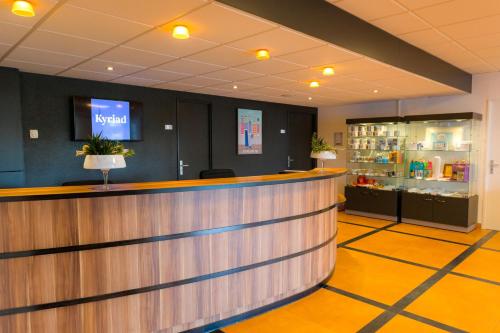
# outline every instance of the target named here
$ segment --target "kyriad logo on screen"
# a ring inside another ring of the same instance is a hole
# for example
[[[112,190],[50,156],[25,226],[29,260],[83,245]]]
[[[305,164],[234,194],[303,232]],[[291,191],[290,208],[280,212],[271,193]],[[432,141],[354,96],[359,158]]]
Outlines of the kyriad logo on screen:
[[[129,102],[123,101],[106,100],[96,99],[91,99],[92,130],[93,134],[101,134],[102,136],[112,140],[130,140],[130,106]]]
[[[120,117],[113,114],[110,116],[105,116],[101,114],[95,114],[95,122],[103,125],[112,124],[126,124],[127,122],[127,117],[128,116],[124,115]]]

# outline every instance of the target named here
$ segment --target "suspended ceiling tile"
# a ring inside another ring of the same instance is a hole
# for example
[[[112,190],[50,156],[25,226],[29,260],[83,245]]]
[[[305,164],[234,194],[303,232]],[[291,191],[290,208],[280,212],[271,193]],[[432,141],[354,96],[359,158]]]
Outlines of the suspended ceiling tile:
[[[217,85],[228,81],[223,80],[215,79],[202,76],[194,76],[192,77],[191,77],[176,81],[176,82],[194,85],[204,87]]]
[[[398,2],[402,5],[411,10],[420,8],[427,7],[441,3],[446,2],[451,0],[395,0]]]
[[[479,62],[465,66],[463,69],[465,71],[472,74],[477,74],[488,73],[496,71],[500,69],[500,66],[496,67],[494,65],[494,59],[486,59],[489,63]]]
[[[496,15],[490,17],[453,24],[448,26],[442,27],[439,29],[449,36],[457,40],[481,36],[485,34],[491,34],[500,33],[500,15]]]
[[[376,26],[394,35],[399,35],[403,34],[422,30],[430,28],[430,26],[417,16],[408,12],[403,13],[387,17],[372,21],[371,23]]]
[[[111,81],[111,82],[116,83],[131,85],[142,86],[147,86],[147,87],[159,84],[162,81],[158,80],[155,80],[142,78],[131,76],[124,76],[119,78],[118,78]]]
[[[250,53],[237,49],[225,46],[220,46],[215,48],[198,53],[189,57],[189,59],[222,66],[227,67],[231,67],[240,65],[254,61],[255,59],[254,55]]]
[[[280,88],[272,87],[262,87],[253,90],[250,92],[260,95],[268,96],[279,97],[282,95],[286,95],[288,94],[288,90]]]
[[[0,22],[12,23],[26,26],[31,27],[37,23],[41,19],[57,4],[57,0],[40,0],[32,1],[34,5],[35,13],[36,15],[33,17],[22,17],[15,15],[11,14],[11,6],[13,1],[9,0],[0,1]]]
[[[405,9],[392,0],[376,0],[378,1],[370,0],[342,0],[335,3],[335,7],[336,6],[359,17],[364,20],[369,21],[380,18],[401,13],[405,11]]]
[[[210,4],[171,22],[164,27],[167,31],[171,31],[175,25],[186,25],[189,29],[192,36],[218,43],[226,43],[249,36],[257,34],[276,27],[276,24],[271,23],[260,18],[214,2]]]
[[[463,47],[455,42],[450,42],[450,43],[439,45],[430,46],[426,48],[427,52],[428,52],[442,59],[447,59],[449,63],[450,63],[458,67],[471,64],[476,62],[480,60],[479,58]]]
[[[280,27],[276,29],[258,34],[229,44],[230,45],[247,51],[253,53],[259,49],[269,49],[271,56],[277,56],[298,51],[321,46],[327,44],[324,42],[319,40],[285,28]]]
[[[175,57],[156,53],[148,52],[147,51],[120,46],[113,49],[96,57],[101,60],[123,63],[137,66],[146,67],[150,67],[159,65],[172,60],[176,59]]]
[[[244,82],[248,84],[253,84],[259,86],[278,86],[286,84],[287,84],[294,81],[286,79],[271,75],[265,75],[267,76],[263,76],[256,78],[245,80]]]
[[[166,0],[149,0],[138,5],[138,0],[120,0],[119,2],[115,0],[69,0],[68,3],[79,7],[104,13],[110,15],[152,26],[161,25],[196,8],[208,4],[203,0],[184,0],[180,1]]]
[[[399,38],[407,42],[420,48],[425,48],[426,46],[433,45],[445,44],[450,42],[450,39],[448,38],[442,33],[434,29],[425,29],[427,30],[418,31],[400,35]]]
[[[180,91],[190,91],[199,88],[199,86],[198,86],[176,82],[165,82],[158,84],[154,85],[155,88]]]
[[[335,46],[333,45],[327,45],[315,48],[281,56],[278,58],[302,65],[307,66],[315,66],[328,65],[361,58],[362,56]]]
[[[230,81],[236,81],[248,79],[258,77],[263,75],[258,73],[233,68],[228,68],[230,69],[226,69],[209,73],[204,75],[204,76],[212,78],[225,80]]]
[[[127,64],[111,62],[112,61],[106,61],[94,59],[91,59],[75,67],[75,69],[80,70],[109,74],[116,75],[128,75],[142,70],[144,67],[135,66]],[[108,65],[113,67],[113,71],[108,71],[107,69]]]
[[[191,60],[187,59],[178,59],[161,65],[156,68],[166,70],[194,75],[204,74],[207,73],[223,69],[226,67]]]
[[[18,47],[9,54],[9,58],[13,60],[36,63],[67,68],[85,60],[85,58],[77,56],[60,53],[46,51],[32,48],[22,47]]]
[[[245,92],[253,90],[259,88],[259,86],[240,81],[237,81],[233,82],[227,82],[220,84],[218,84],[211,87],[215,88],[229,91],[236,90],[233,88],[236,84],[238,92]]]
[[[348,75],[349,78],[357,79],[367,81],[372,81],[389,78],[394,78],[412,75],[404,71],[394,68],[390,68],[372,71],[362,72],[354,74]]]
[[[304,68],[302,69],[301,69],[284,73],[276,74],[276,76],[282,78],[292,80],[302,81],[306,81],[322,79],[323,77],[321,70],[309,68]]]
[[[2,57],[12,46],[12,45],[1,43],[0,44],[0,57]]]
[[[155,80],[163,82],[175,81],[184,78],[188,76],[188,74],[169,71],[156,69],[146,69],[146,70],[134,73],[132,76],[139,78],[141,78],[151,80]]]
[[[186,40],[181,40],[175,39],[171,36],[171,32],[162,28],[157,28],[126,43],[124,46],[171,56],[181,57],[214,47],[216,44],[212,42],[194,37],[192,37]]]
[[[28,62],[15,60],[15,59],[7,58],[0,62],[0,66],[16,68],[24,72],[44,74],[52,75],[64,70],[64,67],[58,66],[54,66],[43,64]]]
[[[491,34],[487,32],[486,34],[479,36],[469,38],[459,39],[458,42],[462,45],[469,49],[474,50],[478,50],[500,46],[500,33],[495,33]]]
[[[496,47],[487,48],[476,50],[475,53],[476,54],[481,57],[484,58],[493,58],[500,57],[500,46],[496,46]]]
[[[285,72],[291,71],[303,68],[303,66],[292,63],[286,61],[270,58],[272,59],[261,61],[255,61],[251,63],[239,66],[238,65],[238,69],[246,70],[251,72],[269,75]]]
[[[50,51],[76,55],[86,57],[91,57],[105,51],[115,45],[111,43],[102,42],[89,39],[56,33],[45,31],[36,30],[29,35],[20,45],[22,46],[42,49]]]
[[[389,66],[366,58],[363,58],[339,63],[334,66],[337,75],[346,75],[359,73],[367,71],[373,71],[378,70],[385,69]]]
[[[14,44],[18,42],[30,29],[29,27],[16,24],[6,23],[0,22],[0,42],[7,44]]]
[[[117,74],[100,72],[96,72],[74,69],[70,69],[60,74],[59,75],[59,76],[75,78],[89,80],[104,81],[108,81],[118,77],[120,76]]]
[[[473,1],[469,0],[455,0],[416,10],[415,13],[431,24],[437,27],[448,25],[456,23],[480,18],[500,14],[500,8],[498,0],[477,0]]]

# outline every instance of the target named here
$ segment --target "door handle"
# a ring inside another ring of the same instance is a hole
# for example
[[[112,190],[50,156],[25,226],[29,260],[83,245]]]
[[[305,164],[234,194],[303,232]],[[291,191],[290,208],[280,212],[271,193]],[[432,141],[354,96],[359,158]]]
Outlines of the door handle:
[[[289,156],[287,156],[287,167],[290,168],[291,168],[291,162],[292,162],[295,160],[293,159]]]
[[[500,164],[497,163],[496,164],[494,160],[490,160],[490,174],[494,174],[494,170],[495,168],[500,166]]]
[[[187,164],[183,164],[183,160],[180,160],[179,163],[179,175],[182,176],[183,176],[184,167],[189,167],[189,165]]]

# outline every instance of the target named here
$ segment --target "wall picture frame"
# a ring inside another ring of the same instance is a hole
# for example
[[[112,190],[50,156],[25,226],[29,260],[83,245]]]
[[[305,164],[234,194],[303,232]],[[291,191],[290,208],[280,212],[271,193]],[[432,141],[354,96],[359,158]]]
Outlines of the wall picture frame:
[[[263,153],[263,136],[262,134],[263,114],[262,110],[256,110],[241,108],[237,108],[237,155],[254,155]]]

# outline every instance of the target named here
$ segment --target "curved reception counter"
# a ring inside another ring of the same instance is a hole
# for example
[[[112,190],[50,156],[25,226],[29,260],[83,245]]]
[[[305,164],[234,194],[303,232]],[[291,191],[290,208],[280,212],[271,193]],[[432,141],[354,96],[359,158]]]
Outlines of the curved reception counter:
[[[0,332],[121,332],[178,332],[188,330],[204,331],[215,328],[222,323],[246,317],[307,294],[322,283],[334,270],[336,251],[336,178],[344,173],[345,169],[315,169],[304,173],[219,179],[111,185],[106,192],[95,186],[7,189],[0,190]]]

